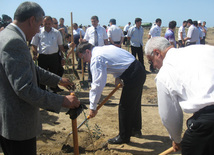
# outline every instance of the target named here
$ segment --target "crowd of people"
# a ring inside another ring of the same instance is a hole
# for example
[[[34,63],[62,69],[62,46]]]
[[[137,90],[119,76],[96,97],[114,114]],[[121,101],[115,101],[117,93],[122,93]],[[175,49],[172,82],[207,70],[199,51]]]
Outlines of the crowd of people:
[[[75,85],[67,78],[63,78],[64,70],[65,58],[69,56],[68,49],[75,48],[78,62],[77,69],[80,69],[88,64],[88,81],[92,83],[89,95],[90,106],[89,114],[90,118],[96,117],[97,111],[97,105],[99,101],[107,80],[107,74],[112,74],[115,78],[115,86],[120,83],[123,87],[119,105],[118,117],[119,119],[119,131],[117,136],[108,140],[108,143],[113,144],[129,143],[132,136],[141,137],[142,122],[141,109],[142,91],[146,76],[150,72],[145,69],[143,45],[143,39],[144,31],[141,18],[135,18],[133,27],[129,21],[123,30],[116,25],[116,19],[110,19],[109,23],[109,27],[100,26],[98,16],[91,16],[91,24],[85,31],[76,23],[73,24],[73,40],[68,32],[68,28],[64,24],[64,18],[57,19],[50,16],[46,16],[43,10],[37,3],[31,2],[24,2],[19,6],[14,14],[14,22],[9,16],[4,16],[4,21],[8,24],[1,28],[0,38],[5,38],[0,40],[0,53],[1,57],[0,62],[0,84],[2,89],[0,91],[0,143],[4,153],[9,155],[22,154],[36,154],[36,136],[42,131],[39,113],[39,107],[59,114],[61,107],[70,108],[75,108],[79,107],[80,103],[76,97],[71,95],[63,96],[57,94],[57,92],[63,91],[58,85],[64,86],[67,90]],[[213,76],[214,70],[212,58],[214,51],[214,47],[208,45],[204,45],[207,32],[206,22],[188,20],[183,22],[178,31],[178,42],[175,38],[175,29],[177,25],[176,21],[170,21],[165,35],[161,37],[161,28],[162,20],[158,17],[148,33],[148,41],[145,47],[145,53],[147,58],[150,63],[150,71],[158,73],[156,79],[158,98],[159,112],[163,123],[168,131],[173,142],[174,152],[182,148],[182,154],[211,154],[213,151],[212,147],[214,144],[214,121]],[[182,111],[194,114],[187,120],[187,130],[184,135],[183,139],[181,138],[183,115]],[[123,49],[121,45],[126,45],[130,41],[131,53]],[[33,57],[31,56],[28,44],[32,46]],[[186,35],[185,27],[189,27]],[[81,59],[85,63],[81,67]],[[38,67],[33,61],[38,61]]]

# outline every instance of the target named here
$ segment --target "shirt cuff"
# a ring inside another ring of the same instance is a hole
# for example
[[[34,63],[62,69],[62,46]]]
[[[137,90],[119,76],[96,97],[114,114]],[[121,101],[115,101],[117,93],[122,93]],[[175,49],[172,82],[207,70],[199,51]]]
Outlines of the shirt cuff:
[[[90,109],[92,110],[96,110],[97,108],[97,104],[91,103],[90,101]]]

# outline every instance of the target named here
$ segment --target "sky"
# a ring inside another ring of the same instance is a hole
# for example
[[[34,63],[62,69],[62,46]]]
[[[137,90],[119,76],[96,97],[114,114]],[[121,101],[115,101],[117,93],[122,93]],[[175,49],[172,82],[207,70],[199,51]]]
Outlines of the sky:
[[[183,21],[188,19],[206,21],[208,27],[214,27],[214,14],[213,12],[214,0],[109,0],[105,1],[101,0],[39,0],[33,0],[37,3],[45,10],[45,14],[58,19],[62,17],[66,20],[64,24],[70,26],[71,24],[71,11],[73,15],[73,23],[85,25],[91,25],[90,20],[91,16],[97,15],[99,19],[99,25],[108,25],[111,18],[116,19],[118,26],[125,26],[129,21],[133,25],[136,17],[141,18],[143,23],[148,22],[154,23],[156,18],[162,18],[162,26],[167,27],[169,22],[173,20],[177,21],[177,27],[181,26]],[[2,14],[6,14],[13,18],[15,10],[24,0],[0,0],[0,17]]]

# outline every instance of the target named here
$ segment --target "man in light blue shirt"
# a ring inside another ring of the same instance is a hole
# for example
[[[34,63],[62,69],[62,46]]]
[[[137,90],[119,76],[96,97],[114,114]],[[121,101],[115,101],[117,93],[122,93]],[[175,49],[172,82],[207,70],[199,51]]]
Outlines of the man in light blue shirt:
[[[142,64],[145,70],[144,62],[143,53],[143,48],[142,50],[143,44],[143,35],[144,31],[141,25],[142,21],[141,23],[142,19],[140,18],[136,18],[135,21],[135,25],[130,28],[129,27],[128,34],[127,34],[129,41],[130,39],[131,47],[132,54],[136,59],[136,55],[138,55],[138,58],[139,60]],[[146,72],[148,73],[147,70]]]

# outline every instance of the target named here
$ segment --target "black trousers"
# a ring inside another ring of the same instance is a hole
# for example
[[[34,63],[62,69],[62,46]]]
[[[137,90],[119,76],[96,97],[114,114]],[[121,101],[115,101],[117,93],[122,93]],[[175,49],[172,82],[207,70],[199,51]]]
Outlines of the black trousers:
[[[187,120],[187,126],[188,128],[185,133],[183,137],[183,139],[181,143],[182,149],[182,155],[213,155],[214,153],[214,105],[212,105],[204,108],[197,112],[191,117]]]
[[[205,37],[204,37],[200,40],[200,44],[205,44]]]
[[[131,46],[132,55],[136,58],[136,55],[138,55],[138,59],[141,63],[144,69],[145,69],[144,62],[143,54],[143,50],[142,46],[138,47]]]
[[[38,66],[39,66],[44,69],[47,70],[48,70],[53,73],[58,74],[59,64],[60,66],[59,61],[59,56],[58,51],[57,53],[51,54],[50,55],[40,54],[38,58]],[[46,86],[45,85],[41,85],[40,83],[40,88],[41,88],[45,90],[46,88]]]
[[[120,77],[124,81],[124,85],[121,96],[119,106],[119,134],[123,140],[131,139],[130,138],[132,130],[139,131],[140,131],[142,127],[141,106],[141,99],[142,95],[143,85],[146,79],[146,73],[143,67],[139,61],[135,60],[129,67]]]
[[[183,45],[182,40],[178,40],[179,47],[185,47],[185,42]]]
[[[1,136],[0,137],[0,144],[4,153],[4,155],[36,155],[36,137],[33,138],[28,140],[19,141],[9,140]]]

